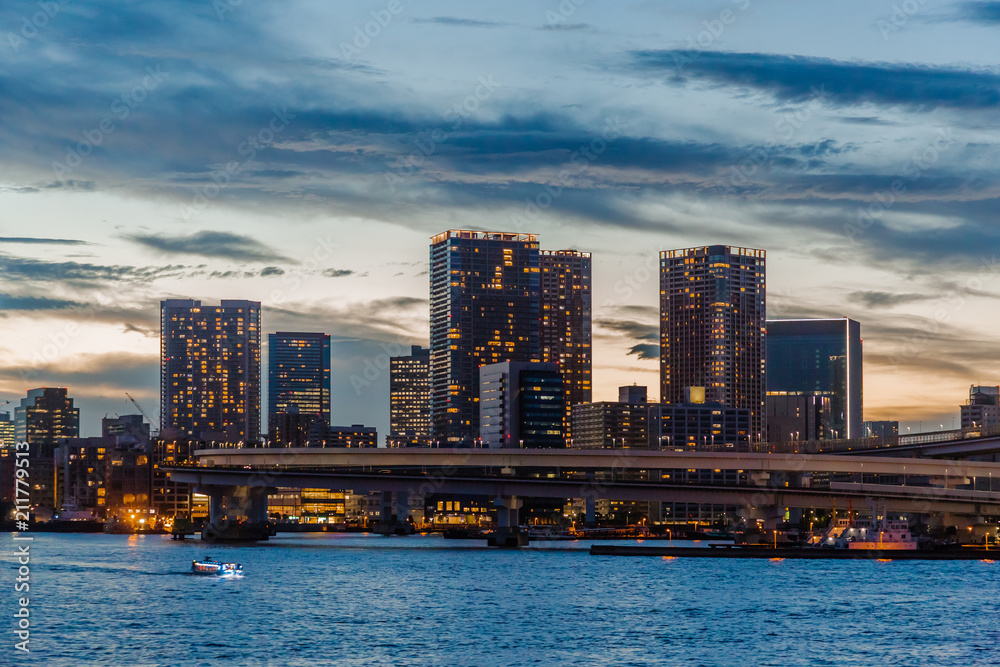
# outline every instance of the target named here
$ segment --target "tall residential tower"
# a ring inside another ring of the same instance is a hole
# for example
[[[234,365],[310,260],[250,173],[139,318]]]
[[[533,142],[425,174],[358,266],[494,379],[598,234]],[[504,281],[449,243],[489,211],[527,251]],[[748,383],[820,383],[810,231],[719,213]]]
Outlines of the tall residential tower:
[[[161,432],[196,438],[211,433],[227,439],[257,443],[261,434],[261,379],[260,302],[237,300],[222,300],[220,306],[203,307],[198,300],[172,300],[161,301],[161,334],[160,405]]]
[[[660,252],[660,345],[661,399],[662,403],[684,403],[686,387],[704,387],[707,401],[715,401],[726,407],[750,409],[750,440],[761,441],[764,431],[765,370],[765,250],[714,245]]]
[[[592,308],[591,285],[591,254],[572,250],[554,251],[541,251],[541,309],[540,336],[542,361],[557,364],[563,381],[564,398],[563,440],[571,438],[571,409],[573,405],[592,402]]]
[[[537,236],[532,234],[457,230],[450,230],[432,237],[430,249],[430,399],[431,437],[443,446],[472,446],[479,433],[479,368],[484,365],[510,361],[539,361],[541,357],[539,325],[540,317],[540,260]]]
[[[430,438],[430,410],[429,371],[430,349],[413,344],[410,356],[399,356],[390,358],[390,431],[386,444],[391,447],[416,446],[428,446]]]

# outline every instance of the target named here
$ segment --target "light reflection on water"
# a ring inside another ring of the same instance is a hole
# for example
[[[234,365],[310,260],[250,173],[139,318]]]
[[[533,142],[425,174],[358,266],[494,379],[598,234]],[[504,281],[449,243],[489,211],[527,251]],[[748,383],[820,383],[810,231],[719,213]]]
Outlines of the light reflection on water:
[[[522,550],[494,550],[477,541],[452,541],[430,536],[392,537],[334,534],[282,535],[263,545],[209,547],[198,541],[172,542],[168,536],[36,535],[32,547],[32,654],[25,664],[52,665],[409,665],[666,664],[689,665],[808,665],[983,664],[1000,659],[999,569],[983,562],[843,561],[592,557],[586,541],[537,543]],[[245,578],[228,580],[190,575],[190,561],[207,555],[244,564]],[[16,576],[11,539],[0,536],[9,583]]]

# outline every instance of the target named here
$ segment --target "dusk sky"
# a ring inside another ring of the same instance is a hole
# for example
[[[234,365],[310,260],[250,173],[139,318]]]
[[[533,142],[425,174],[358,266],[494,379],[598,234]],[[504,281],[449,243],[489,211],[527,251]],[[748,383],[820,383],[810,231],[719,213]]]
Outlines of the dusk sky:
[[[0,8],[0,401],[15,402],[36,386],[67,386],[82,410],[82,435],[98,435],[104,414],[131,413],[126,390],[158,418],[159,300],[168,298],[261,300],[264,331],[324,331],[333,335],[333,422],[377,425],[381,439],[388,433],[388,380],[380,354],[428,341],[428,248],[430,235],[453,227],[538,233],[543,249],[573,248],[594,253],[594,400],[615,400],[617,385],[636,382],[658,395],[658,250],[726,243],[767,250],[768,318],[849,316],[862,322],[865,419],[898,419],[914,431],[951,428],[971,384],[1000,384],[998,175],[1000,171],[1000,2],[735,0],[601,2],[582,0],[481,3],[396,0],[333,2],[5,0]]]

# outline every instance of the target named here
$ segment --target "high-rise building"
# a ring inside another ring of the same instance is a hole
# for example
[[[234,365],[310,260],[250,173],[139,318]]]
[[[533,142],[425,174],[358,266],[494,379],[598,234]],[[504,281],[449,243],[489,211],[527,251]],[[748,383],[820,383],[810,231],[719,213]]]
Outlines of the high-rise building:
[[[57,509],[60,501],[60,492],[56,478],[55,453],[58,443],[65,438],[79,438],[79,410],[65,388],[48,387],[29,390],[26,396],[15,409],[15,421],[16,441],[29,443],[29,466],[31,473],[30,501],[32,505]]]
[[[767,320],[767,393],[786,395],[800,393],[831,397],[831,420],[830,439],[858,438],[864,436],[862,409],[862,342],[859,322],[847,318],[823,319]]]
[[[662,403],[683,403],[685,387],[705,387],[706,400],[732,408],[743,408],[750,411],[750,438],[755,441],[761,440],[764,433],[765,362],[765,250],[715,245],[660,252],[660,345],[661,399]]]
[[[274,439],[275,417],[278,413],[294,412],[303,416],[312,416],[329,424],[331,407],[330,395],[331,387],[331,348],[330,335],[325,333],[277,332],[268,335],[268,434]]]
[[[198,300],[171,300],[161,301],[161,334],[160,405],[161,433],[162,437],[200,437],[204,434],[215,433],[230,441],[257,442],[261,438],[261,381],[260,302],[240,300],[222,300],[220,306],[202,306]]]
[[[592,309],[591,286],[591,254],[572,250],[553,251],[540,251],[541,318],[540,325],[541,361],[557,364],[562,376],[565,395],[565,413],[563,423],[563,438],[567,440],[572,437],[571,406],[592,401]]]
[[[617,448],[628,449],[635,448],[644,449],[648,447],[647,422],[649,407],[647,399],[647,387],[634,385],[619,387],[619,402],[608,401],[579,404],[572,406],[573,435],[570,445],[575,448]]]
[[[410,356],[399,356],[390,358],[390,433],[387,437],[387,446],[394,447],[417,446],[428,446],[430,439],[430,386],[429,375],[430,349],[413,344]]]
[[[0,412],[0,446],[8,445],[15,443],[15,424],[9,412]]]
[[[430,327],[431,331],[430,394],[431,438],[442,446],[472,446],[479,433],[479,367],[506,361],[539,361],[541,356],[539,328],[540,312],[540,266],[538,240],[535,234],[450,230],[433,237],[430,248]]]
[[[557,364],[540,362],[504,362],[480,367],[480,422],[483,446],[490,448],[557,448],[566,446],[563,438],[564,400],[563,379]]]

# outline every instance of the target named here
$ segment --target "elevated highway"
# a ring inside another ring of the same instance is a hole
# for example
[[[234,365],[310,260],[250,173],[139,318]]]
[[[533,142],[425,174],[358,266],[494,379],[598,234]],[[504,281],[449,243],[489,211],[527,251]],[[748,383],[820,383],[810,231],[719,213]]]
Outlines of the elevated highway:
[[[644,470],[667,469],[731,470],[751,472],[890,474],[939,477],[945,479],[997,477],[997,485],[1000,490],[1000,462],[906,458],[890,456],[855,456],[844,454],[772,454],[713,452],[681,452],[661,450],[553,449],[407,449],[341,448],[246,448],[198,450],[194,453],[200,467],[222,466],[230,468],[248,466],[257,469],[281,469],[304,468],[343,469],[347,468],[372,470],[408,468],[440,469],[485,468],[576,470]]]

